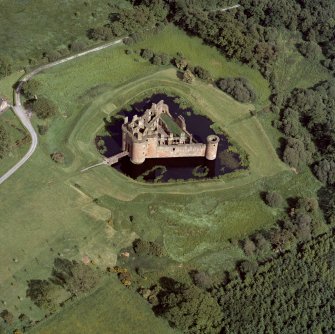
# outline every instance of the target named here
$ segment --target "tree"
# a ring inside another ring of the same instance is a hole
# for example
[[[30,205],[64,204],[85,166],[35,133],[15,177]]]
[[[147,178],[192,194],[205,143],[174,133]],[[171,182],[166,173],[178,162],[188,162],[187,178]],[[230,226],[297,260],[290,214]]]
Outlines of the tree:
[[[282,205],[283,201],[283,200],[282,196],[278,193],[274,191],[270,191],[272,192],[267,192],[265,196],[265,203],[268,205],[272,207],[278,207]]]
[[[45,97],[42,96],[32,103],[32,108],[33,112],[37,115],[38,118],[43,119],[49,118],[55,115],[57,111],[57,106],[50,100]]]
[[[10,149],[10,138],[8,133],[5,127],[1,124],[0,125],[0,159],[2,159],[9,153]]]
[[[178,56],[174,58],[174,63],[176,67],[180,70],[185,70],[187,68],[188,64],[187,59],[182,56]]]
[[[34,79],[30,79],[22,84],[22,88],[21,89],[24,96],[28,99],[33,99],[37,93],[41,85],[40,82]]]
[[[200,66],[195,66],[194,69],[193,73],[199,78],[202,80],[209,81],[212,79],[209,71],[205,69]]]
[[[157,66],[162,65],[162,60],[160,56],[158,55],[154,55],[154,57],[152,59],[152,64]]]
[[[162,65],[166,65],[170,64],[171,60],[170,56],[164,53],[160,54]]]
[[[190,84],[193,82],[194,82],[195,78],[192,72],[188,69],[184,72],[183,73],[183,81]]]
[[[63,289],[60,287],[47,280],[39,280],[35,279],[28,281],[28,288],[26,292],[26,296],[30,298],[34,304],[40,308],[50,312],[54,312],[59,304],[62,298],[59,298],[64,295]]]
[[[217,86],[223,91],[227,93],[236,99],[237,101],[245,103],[248,102],[253,102],[255,99],[255,94],[248,83],[244,78],[224,78],[226,79],[221,79],[217,82]]]
[[[57,163],[63,164],[64,162],[64,154],[61,152],[53,152],[50,156],[53,161]]]
[[[220,333],[220,325],[223,315],[217,302],[210,294],[199,288],[193,285],[176,284],[172,290],[160,297],[160,304],[156,307],[156,312],[163,317],[168,320],[170,324],[185,333],[202,333]]]
[[[253,254],[256,250],[256,246],[254,242],[250,239],[249,238],[245,239],[243,246],[243,250],[246,255],[249,256],[253,255]]]
[[[90,266],[78,262],[60,258],[56,258],[54,262],[54,266],[52,274],[53,278],[51,279],[56,283],[62,286],[68,290],[71,294],[77,296],[82,293],[87,292],[94,288],[98,282],[100,277],[97,272],[93,270]]]
[[[5,56],[1,56],[0,59],[0,78],[2,78],[11,74],[12,72],[12,61],[9,57]]]
[[[154,56],[154,52],[152,50],[148,49],[143,49],[141,52],[142,59],[143,58],[147,60],[151,60]]]

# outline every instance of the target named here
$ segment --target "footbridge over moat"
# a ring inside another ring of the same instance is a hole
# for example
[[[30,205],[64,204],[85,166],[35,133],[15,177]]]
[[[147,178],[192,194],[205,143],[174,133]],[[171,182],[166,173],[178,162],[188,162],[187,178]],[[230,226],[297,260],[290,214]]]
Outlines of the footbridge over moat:
[[[106,164],[110,165],[110,166],[118,162],[119,160],[120,159],[124,157],[129,155],[129,152],[127,151],[123,151],[111,157],[107,158],[105,158],[105,160]]]
[[[95,164],[81,170],[81,172],[84,172],[92,168],[97,167],[103,165],[109,165],[111,166],[115,164],[122,158],[129,155],[129,152],[127,151],[123,151],[111,157],[107,158],[105,157],[103,161],[99,163]]]

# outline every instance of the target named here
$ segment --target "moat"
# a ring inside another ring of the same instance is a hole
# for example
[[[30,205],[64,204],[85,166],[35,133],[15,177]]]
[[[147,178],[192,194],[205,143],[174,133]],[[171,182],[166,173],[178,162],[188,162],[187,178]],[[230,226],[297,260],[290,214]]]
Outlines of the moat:
[[[154,103],[159,103],[162,99],[167,106],[172,117],[176,118],[180,115],[184,117],[187,126],[187,130],[192,134],[195,141],[199,143],[205,143],[208,136],[213,135],[217,135],[220,140],[218,145],[217,156],[215,160],[209,160],[204,157],[153,158],[147,159],[141,164],[133,164],[129,156],[124,157],[111,167],[116,169],[127,176],[137,180],[143,180],[149,182],[167,182],[171,180],[182,180],[214,178],[244,168],[241,164],[239,155],[235,152],[231,152],[227,150],[230,145],[226,137],[222,134],[215,133],[211,126],[213,122],[205,116],[194,113],[191,108],[182,109],[178,103],[177,97],[173,97],[162,94],[155,94],[149,98],[145,98],[143,101],[135,103],[127,110],[123,109],[111,118],[110,122],[105,120],[106,125],[106,129],[109,135],[96,138],[97,147],[105,157],[110,157],[120,152],[122,148],[122,126],[125,117],[131,118],[135,115],[141,116]]]

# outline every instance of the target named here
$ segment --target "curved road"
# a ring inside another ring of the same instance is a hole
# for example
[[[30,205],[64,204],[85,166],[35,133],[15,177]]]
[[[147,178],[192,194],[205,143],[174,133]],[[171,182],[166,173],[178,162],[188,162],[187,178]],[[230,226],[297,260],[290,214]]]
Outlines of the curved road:
[[[15,165],[3,175],[0,178],[0,184],[7,180],[10,176],[14,174],[23,164],[27,162],[32,155],[36,149],[38,144],[38,137],[36,132],[31,123],[26,111],[21,103],[21,95],[20,91],[23,83],[29,80],[34,76],[42,71],[77,58],[91,53],[96,52],[115,45],[122,43],[123,38],[115,41],[103,45],[68,57],[42,66],[25,75],[20,81],[14,93],[15,95],[15,103],[13,107],[14,112],[21,122],[31,135],[32,141],[31,145],[28,151],[22,159]]]

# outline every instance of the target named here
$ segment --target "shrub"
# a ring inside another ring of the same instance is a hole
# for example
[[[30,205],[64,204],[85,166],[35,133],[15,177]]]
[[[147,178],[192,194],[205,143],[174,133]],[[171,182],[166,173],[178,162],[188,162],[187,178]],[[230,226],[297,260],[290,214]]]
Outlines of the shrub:
[[[69,46],[69,49],[73,52],[79,52],[85,49],[86,47],[86,43],[82,41],[76,41],[72,42]]]
[[[252,89],[244,78],[225,78],[227,79],[222,79],[217,82],[217,86],[223,91],[227,93],[236,99],[237,101],[245,103],[249,102],[253,102],[255,100],[256,96]]]
[[[38,131],[40,135],[45,135],[47,133],[48,129],[48,125],[38,125],[37,128],[38,126]]]
[[[27,81],[22,84],[21,91],[23,94],[27,99],[33,99],[36,95],[41,85],[40,82],[34,79],[30,79],[32,80]]]
[[[10,150],[10,138],[8,133],[5,127],[1,124],[0,125],[0,159],[4,158],[9,152]]]
[[[265,203],[270,206],[273,207],[278,207],[283,204],[283,199],[281,195],[278,193],[273,191],[271,192],[267,192],[265,196]]]
[[[99,280],[99,276],[97,272],[93,270],[90,266],[78,262],[60,258],[56,258],[54,262],[53,274],[53,281],[58,284],[64,287],[73,295],[78,295],[82,293],[90,291],[97,284]]]
[[[196,66],[193,71],[194,75],[201,79],[201,80],[210,81],[212,79],[211,76],[211,75],[208,70],[205,69],[200,66]]]
[[[162,60],[160,56],[156,55],[152,58],[152,64],[155,65],[162,65]]]
[[[41,119],[45,119],[51,117],[55,115],[57,111],[57,106],[50,100],[45,97],[42,96],[36,100],[32,103],[32,109],[35,114],[36,112],[37,117]]]
[[[64,154],[61,152],[55,152],[50,155],[50,156],[53,161],[57,163],[63,164],[64,162]]]
[[[195,78],[192,72],[188,69],[184,72],[183,73],[183,78],[182,80],[187,83],[191,84],[195,79]]]
[[[151,60],[154,56],[154,54],[152,50],[148,49],[143,49],[141,53],[142,58],[143,58],[147,60]]]

